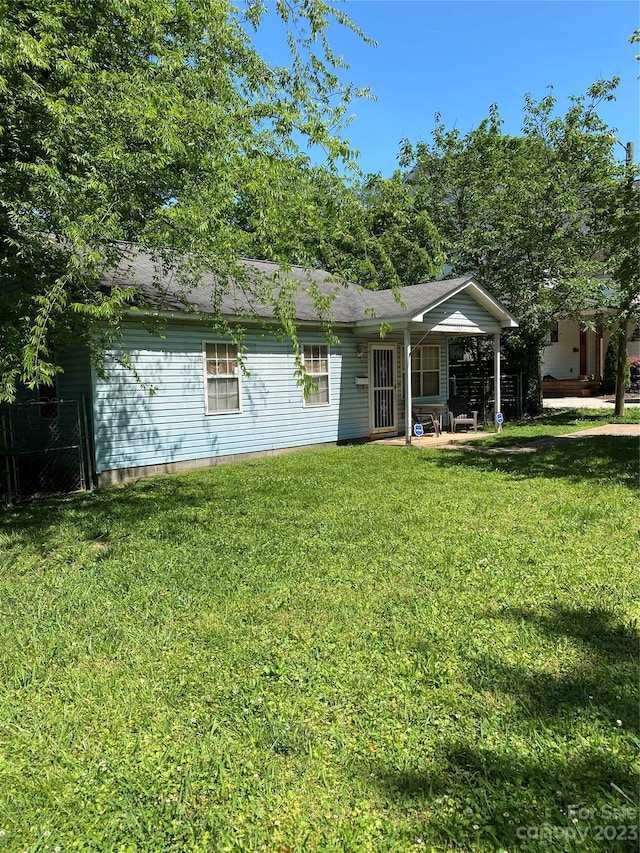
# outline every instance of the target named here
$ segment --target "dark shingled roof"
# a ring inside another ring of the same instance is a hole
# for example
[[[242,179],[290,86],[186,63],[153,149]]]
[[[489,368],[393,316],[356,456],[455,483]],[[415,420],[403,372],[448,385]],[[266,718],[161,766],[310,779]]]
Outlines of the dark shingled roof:
[[[430,309],[471,281],[471,277],[429,282],[402,288],[399,292],[400,302],[391,290],[371,291],[352,283],[346,283],[324,270],[295,266],[284,272],[277,263],[244,259],[239,262],[246,275],[244,286],[241,276],[223,288],[218,277],[205,271],[196,287],[185,284],[177,264],[163,263],[162,258],[132,249],[126,250],[118,267],[102,274],[102,284],[107,287],[117,285],[136,288],[142,304],[171,311],[213,313],[215,304],[222,315],[230,317],[256,317],[267,320],[274,317],[273,298],[285,286],[291,288],[296,320],[316,322],[329,319],[336,323],[349,324],[368,319],[407,319]],[[317,307],[317,295],[328,298],[329,312]]]
[[[399,290],[399,302],[392,291],[376,291],[370,295],[374,297],[373,304],[378,316],[390,319],[413,317],[429,310],[459,290],[465,285],[474,279],[470,276],[422,283],[416,285],[404,287]]]

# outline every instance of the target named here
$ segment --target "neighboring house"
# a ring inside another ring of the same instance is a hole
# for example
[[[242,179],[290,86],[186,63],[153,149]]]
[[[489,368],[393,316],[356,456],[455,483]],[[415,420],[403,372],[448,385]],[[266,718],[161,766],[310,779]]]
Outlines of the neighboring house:
[[[600,391],[604,367],[604,358],[610,335],[609,331],[599,328],[592,330],[582,329],[578,321],[560,320],[550,329],[548,342],[543,350],[541,368],[543,397],[582,396],[597,395]],[[636,334],[631,336],[628,346],[629,355],[640,355],[640,345]]]
[[[245,331],[239,348],[228,334],[215,331],[211,314],[212,276],[183,297],[152,257],[140,253],[131,260],[133,281],[152,314],[161,289],[164,326],[161,336],[148,333],[143,324],[145,311],[130,311],[123,326],[122,345],[134,371],[118,364],[116,348],[107,360],[108,380],[100,377],[87,352],[79,348],[63,356],[57,391],[59,399],[83,399],[88,429],[86,444],[91,480],[101,487],[140,476],[199,467],[302,447],[402,434],[417,400],[445,408],[448,392],[448,339],[465,335],[493,335],[499,372],[500,332],[518,326],[514,316],[470,277],[421,284],[401,289],[399,302],[391,291],[374,292],[334,281],[327,272],[294,267],[284,275],[274,264],[244,260],[245,268],[277,287],[277,276],[295,281],[295,318],[304,366],[315,387],[307,397],[296,380],[292,345],[277,335],[271,306],[261,302],[250,304],[242,289],[234,283],[222,300],[221,311],[231,326],[240,321]],[[327,344],[323,334],[327,316],[320,316],[310,294],[314,291],[328,297],[336,343]],[[118,271],[104,277],[104,285],[132,282]]]
[[[558,320],[550,329],[547,345],[543,348],[541,365],[543,397],[588,396],[599,393],[603,375],[604,355],[608,338],[601,329],[593,330],[583,330],[578,321]]]

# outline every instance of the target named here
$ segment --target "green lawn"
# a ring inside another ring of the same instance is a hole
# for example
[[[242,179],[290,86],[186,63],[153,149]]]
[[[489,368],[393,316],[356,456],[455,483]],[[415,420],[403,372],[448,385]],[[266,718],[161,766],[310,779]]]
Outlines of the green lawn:
[[[638,439],[593,438],[518,456],[368,445],[314,451],[140,482],[125,488],[24,507],[0,514],[0,851],[150,851],[350,851],[637,850],[638,802]],[[512,426],[501,440],[544,430],[561,424]]]
[[[633,424],[640,423],[640,408],[628,407],[623,418],[614,418],[611,411],[600,409],[556,410],[546,410],[543,415],[506,423],[502,432],[496,436],[492,427],[482,426],[483,441],[490,444],[507,446],[527,441],[537,441],[612,423]],[[487,436],[492,436],[488,442]]]

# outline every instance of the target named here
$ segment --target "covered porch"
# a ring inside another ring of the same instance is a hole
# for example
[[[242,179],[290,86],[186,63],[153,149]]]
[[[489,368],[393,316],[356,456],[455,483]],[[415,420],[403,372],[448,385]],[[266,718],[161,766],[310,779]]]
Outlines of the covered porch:
[[[500,368],[501,336],[504,330],[516,328],[518,324],[516,318],[472,278],[466,278],[432,283],[411,288],[411,304],[402,305],[402,290],[395,305],[384,305],[396,311],[356,322],[355,335],[362,340],[358,348],[358,357],[367,359],[370,426],[370,440],[403,436],[406,445],[416,441],[412,428],[417,415],[432,414],[443,430],[451,430],[446,403],[449,398],[449,343],[451,339],[466,336],[490,336],[493,341],[494,363],[494,410],[497,421],[501,412],[500,389]]]
[[[543,350],[541,368],[543,398],[580,397],[589,397],[599,395],[602,383],[604,370],[604,358],[610,334],[598,325],[591,329],[584,329],[577,320],[560,320],[555,322],[549,332],[549,338]]]
[[[444,372],[443,381],[437,394],[426,394],[422,376],[425,359],[425,347],[434,346],[429,341],[437,340],[438,330],[433,330],[415,339],[411,329],[404,329],[402,351],[403,371],[398,403],[402,410],[404,444],[422,443],[431,438],[429,427],[429,417],[436,422],[438,435],[432,437],[443,443],[464,439],[463,434],[476,427],[469,422],[462,425],[464,432],[460,435],[460,424],[453,425],[452,418],[459,414],[454,404],[454,411],[450,412],[449,400],[454,398],[465,411],[468,422],[473,418],[481,426],[484,413],[481,406],[477,404],[465,394],[452,390],[449,372],[449,344],[451,339],[464,336],[458,331],[444,334]],[[490,332],[484,331],[484,335],[491,336],[493,344],[493,406],[492,419],[495,426],[500,429],[502,407],[501,402],[501,331]],[[421,436],[414,424],[425,424],[426,435]],[[477,336],[483,332],[475,331],[467,334]]]

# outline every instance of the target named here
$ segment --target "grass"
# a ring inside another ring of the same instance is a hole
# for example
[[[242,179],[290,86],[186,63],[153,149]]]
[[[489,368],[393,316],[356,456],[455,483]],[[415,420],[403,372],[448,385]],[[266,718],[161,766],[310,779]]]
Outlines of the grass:
[[[530,441],[538,441],[608,424],[640,424],[640,408],[627,407],[624,418],[614,418],[612,412],[605,409],[547,409],[543,415],[505,423],[502,433],[496,434],[492,427],[485,426],[486,434],[481,437],[484,444],[506,446],[515,445]]]
[[[0,851],[211,851],[636,850],[638,804],[637,439],[602,437],[517,456],[367,445],[308,452],[137,483],[124,488],[12,510],[0,515]],[[553,421],[509,428],[524,437],[562,425]]]

